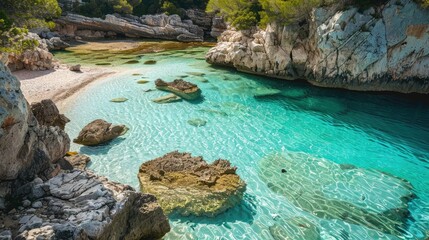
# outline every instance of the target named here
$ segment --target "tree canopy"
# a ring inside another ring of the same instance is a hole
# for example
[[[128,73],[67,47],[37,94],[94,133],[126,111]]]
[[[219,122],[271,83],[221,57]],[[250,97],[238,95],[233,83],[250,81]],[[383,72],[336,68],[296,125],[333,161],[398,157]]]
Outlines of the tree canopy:
[[[54,26],[53,19],[60,16],[61,12],[61,9],[58,4],[57,0],[0,0],[0,52],[20,52],[26,49],[34,47],[38,45],[38,42],[34,40],[25,38],[25,36],[28,32],[28,29],[39,27],[48,27],[52,28]]]

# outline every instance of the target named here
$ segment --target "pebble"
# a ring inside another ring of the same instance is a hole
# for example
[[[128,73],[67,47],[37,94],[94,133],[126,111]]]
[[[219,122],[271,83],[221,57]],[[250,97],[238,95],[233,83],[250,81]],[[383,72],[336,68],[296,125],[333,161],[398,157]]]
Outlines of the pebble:
[[[37,201],[33,203],[32,206],[34,208],[41,208],[43,205],[41,201]]]
[[[31,201],[28,200],[24,200],[22,203],[23,207],[25,207],[25,208],[30,206],[31,205]]]

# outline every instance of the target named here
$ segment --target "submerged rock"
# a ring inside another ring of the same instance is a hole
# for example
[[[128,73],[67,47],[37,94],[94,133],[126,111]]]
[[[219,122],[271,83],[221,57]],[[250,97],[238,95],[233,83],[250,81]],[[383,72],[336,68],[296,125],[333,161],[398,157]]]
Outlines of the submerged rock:
[[[109,141],[121,135],[125,134],[128,129],[125,125],[113,125],[101,119],[98,119],[93,121],[84,127],[80,132],[77,138],[72,141],[78,144],[89,146],[93,146],[101,144]]]
[[[145,84],[149,82],[148,80],[138,80],[137,83],[140,84]]]
[[[293,217],[285,220],[281,219],[281,221],[277,221],[274,225],[270,226],[269,229],[271,236],[276,240],[294,239],[311,240],[319,240],[321,239],[320,235],[320,231],[318,227],[313,223],[307,219],[303,217]]]
[[[172,82],[166,82],[158,78],[155,82],[156,88],[162,90],[171,92],[187,100],[193,100],[198,99],[201,95],[201,91],[198,87],[197,85],[187,82],[182,79],[177,79]]]
[[[201,157],[193,157],[188,153],[180,153],[176,151],[167,154],[162,157],[143,163],[140,168],[138,176],[142,192],[147,192],[155,195],[164,211],[169,212],[175,211],[183,215],[207,216],[212,217],[238,204],[242,199],[246,186],[244,182],[236,173],[236,167],[231,167],[229,161],[220,159],[215,161],[211,164],[206,163]]]
[[[45,99],[40,102],[34,103],[31,104],[31,110],[33,114],[36,118],[39,124],[49,126],[57,126],[61,129],[64,130],[66,123],[70,122],[70,121],[64,114],[60,114],[58,109],[53,101],[49,99]]]
[[[157,63],[157,61],[155,60],[148,60],[143,63],[146,65],[153,65]]]
[[[182,98],[174,94],[169,94],[158,98],[156,98],[152,100],[153,102],[162,104],[167,103],[177,102],[182,100]]]
[[[112,102],[119,103],[124,102],[129,100],[126,98],[120,97],[122,98],[114,98],[109,101]]]
[[[259,164],[259,175],[271,190],[284,196],[292,203],[298,207],[320,218],[331,219],[339,219],[352,224],[361,225],[381,232],[399,235],[409,215],[408,202],[414,197],[411,184],[399,178],[376,171],[358,168],[344,168],[337,164],[324,159],[316,158],[306,154],[290,152],[270,155],[261,160]]]
[[[124,63],[125,64],[137,64],[140,62],[137,60],[130,60]]]
[[[262,97],[276,95],[281,93],[281,91],[277,89],[268,88],[260,87],[261,88],[257,88],[253,90],[252,90],[254,97]]]
[[[198,127],[205,126],[207,122],[208,121],[201,119],[197,118],[195,119],[190,119],[186,122],[189,122],[187,123],[193,126]]]

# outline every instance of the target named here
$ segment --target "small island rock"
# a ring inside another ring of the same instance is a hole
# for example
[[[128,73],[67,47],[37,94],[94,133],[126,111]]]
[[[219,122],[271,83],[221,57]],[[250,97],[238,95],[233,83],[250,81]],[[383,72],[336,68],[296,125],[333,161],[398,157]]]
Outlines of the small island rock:
[[[125,125],[113,125],[101,119],[97,119],[85,126],[80,132],[77,138],[72,141],[78,144],[89,146],[93,146],[101,144],[111,140],[121,135],[125,134],[128,129]]]
[[[186,216],[186,215],[207,216],[212,217],[227,210],[240,202],[246,189],[246,184],[236,173],[236,167],[231,167],[230,162],[226,160],[219,159],[210,164],[204,161],[202,157],[193,157],[188,153],[180,153],[176,151],[167,154],[159,158],[143,163],[140,168],[138,176],[140,183],[141,191],[155,195],[164,211],[168,213],[174,211]]]
[[[201,97],[201,91],[198,87],[198,86],[189,82],[185,81],[182,79],[177,79],[172,82],[166,82],[161,79],[157,79],[155,82],[156,88],[162,90],[171,92],[187,100],[195,100]]]

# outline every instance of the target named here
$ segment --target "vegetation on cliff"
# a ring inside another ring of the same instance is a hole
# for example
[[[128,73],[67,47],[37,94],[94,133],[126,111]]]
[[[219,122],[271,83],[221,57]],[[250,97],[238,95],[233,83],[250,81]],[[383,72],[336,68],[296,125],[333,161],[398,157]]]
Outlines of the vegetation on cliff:
[[[38,43],[33,39],[24,38],[29,29],[40,27],[48,27],[52,28],[55,24],[51,20],[61,15],[61,9],[58,4],[57,0],[22,0],[18,1],[14,0],[2,0],[0,3],[0,52],[20,52],[26,49],[35,47]]]
[[[226,17],[227,21],[233,26],[240,30],[248,29],[253,26],[265,26],[271,22],[278,22],[284,24],[305,20],[310,14],[312,9],[318,7],[326,6],[334,4],[339,4],[345,7],[350,5],[354,5],[364,9],[368,7],[385,3],[387,0],[374,1],[370,0],[249,0],[209,0],[207,7],[207,12],[218,12]],[[424,8],[429,6],[429,0],[418,0]]]
[[[75,6],[68,10],[76,12],[85,16],[94,17],[102,17],[107,14],[117,13],[122,14],[133,14],[139,16],[146,14],[151,14],[162,13],[184,15],[184,9],[194,8],[205,9],[207,4],[208,0],[145,0],[90,0],[89,2]]]

